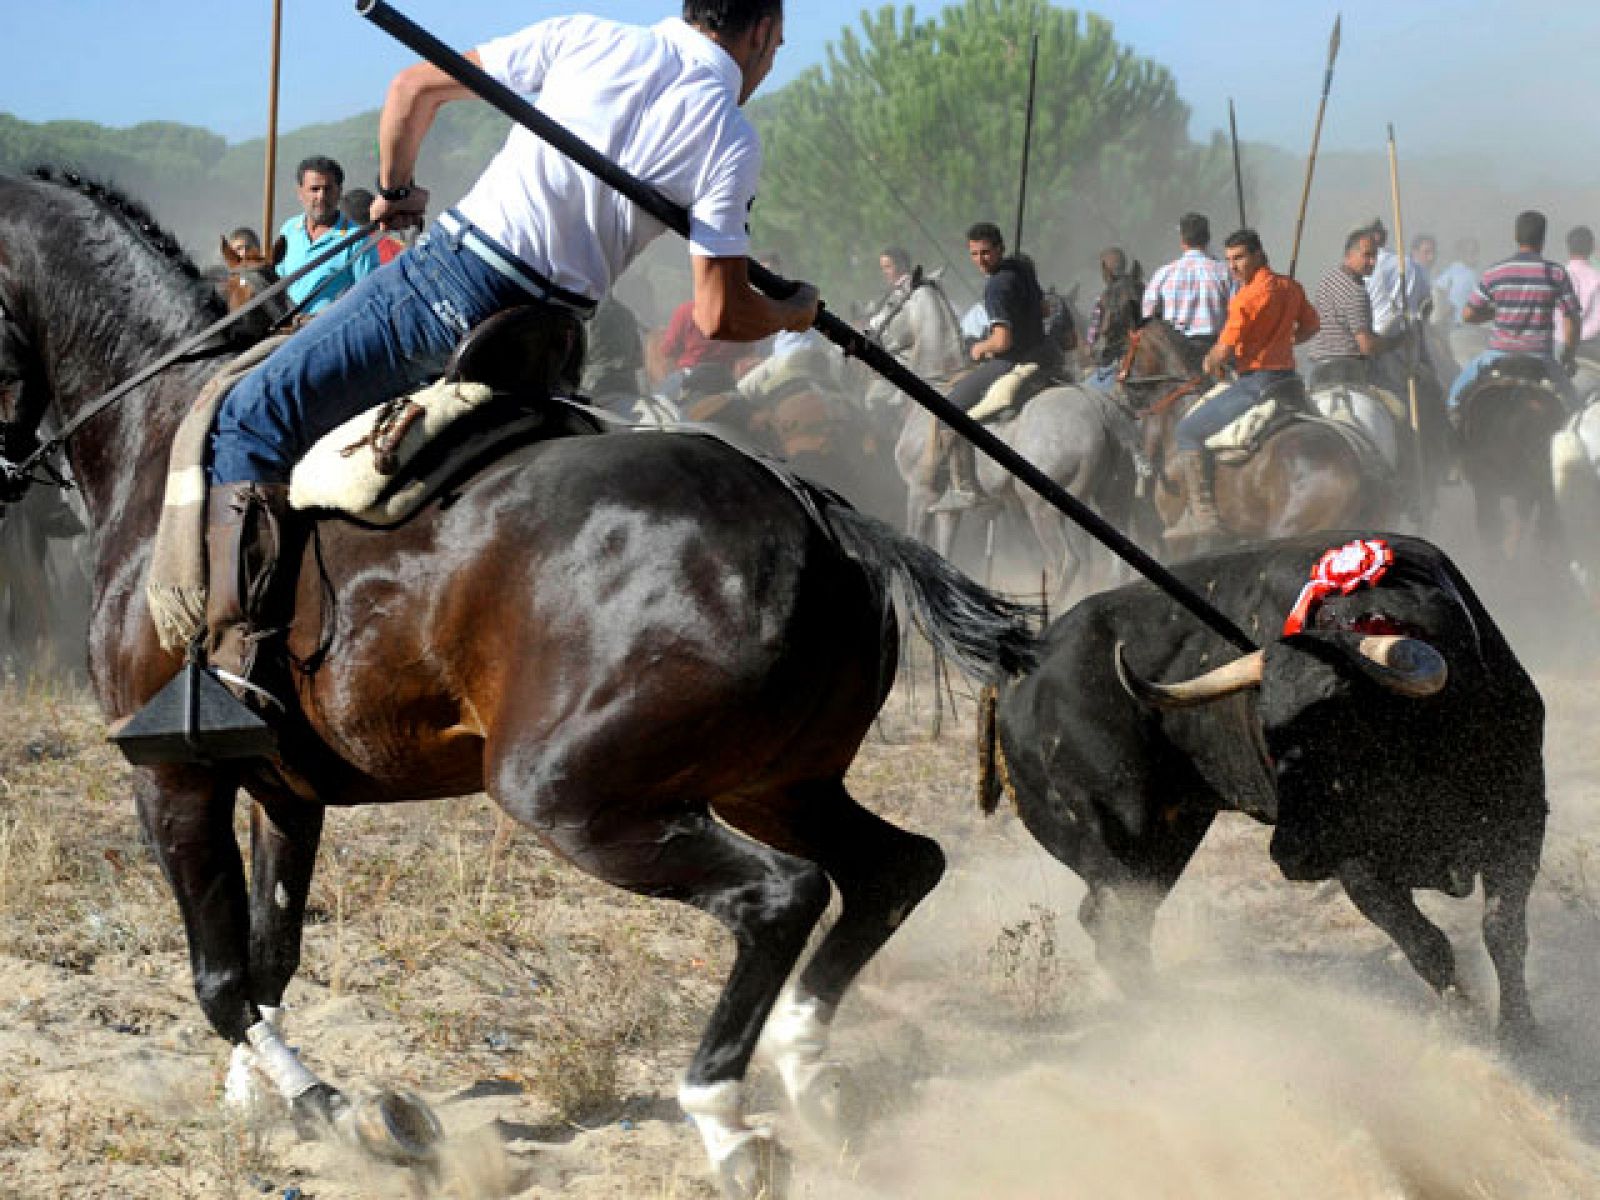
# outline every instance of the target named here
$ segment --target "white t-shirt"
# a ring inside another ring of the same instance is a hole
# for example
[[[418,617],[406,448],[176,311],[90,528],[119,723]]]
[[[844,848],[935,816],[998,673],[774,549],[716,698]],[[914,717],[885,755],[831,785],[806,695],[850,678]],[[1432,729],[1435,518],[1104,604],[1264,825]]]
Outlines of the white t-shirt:
[[[738,106],[742,70],[720,46],[678,18],[644,29],[584,15],[551,19],[477,48],[487,74],[516,91],[537,96],[536,107],[635,176],[691,211],[691,252],[702,257],[741,257],[749,252],[748,221],[762,161],[757,134]],[[466,218],[556,284],[596,300],[665,227],[601,181],[518,125],[458,209]]]

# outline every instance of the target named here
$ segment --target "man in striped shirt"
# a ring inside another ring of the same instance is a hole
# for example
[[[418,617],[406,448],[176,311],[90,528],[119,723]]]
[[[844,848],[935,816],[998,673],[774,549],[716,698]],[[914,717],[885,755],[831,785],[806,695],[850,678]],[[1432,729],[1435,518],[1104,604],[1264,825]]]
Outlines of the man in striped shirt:
[[[1452,417],[1456,417],[1465,394],[1492,363],[1511,354],[1544,360],[1547,376],[1569,409],[1574,411],[1581,405],[1569,377],[1579,333],[1579,304],[1569,275],[1563,267],[1542,257],[1547,221],[1540,212],[1526,211],[1517,216],[1514,230],[1519,252],[1485,271],[1462,313],[1462,320],[1472,325],[1494,321],[1488,350],[1466,365],[1450,390],[1448,405]],[[1564,323],[1564,351],[1558,364],[1553,347],[1557,313]]]
[[[1229,300],[1236,289],[1226,266],[1209,255],[1210,226],[1205,215],[1190,212],[1181,218],[1178,227],[1182,253],[1179,258],[1159,268],[1151,277],[1144,293],[1142,311],[1144,318],[1161,317],[1202,350],[1209,351],[1226,324]]]
[[[1312,364],[1307,387],[1313,389],[1324,383],[1364,384],[1370,381],[1372,358],[1383,349],[1384,341],[1374,332],[1372,302],[1365,283],[1375,267],[1378,240],[1370,228],[1354,230],[1346,239],[1343,260],[1324,275],[1314,290],[1313,303],[1322,326],[1305,347]]]

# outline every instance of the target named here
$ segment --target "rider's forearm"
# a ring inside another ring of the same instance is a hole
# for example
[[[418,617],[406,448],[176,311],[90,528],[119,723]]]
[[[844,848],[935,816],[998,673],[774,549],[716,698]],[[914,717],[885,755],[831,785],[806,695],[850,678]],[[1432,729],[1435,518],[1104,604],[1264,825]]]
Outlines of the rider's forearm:
[[[448,101],[468,97],[471,92],[431,64],[418,64],[399,73],[391,83],[380,118],[379,135],[379,183],[389,188],[413,183],[416,163],[424,139],[442,105]],[[465,57],[477,62],[476,50]]]

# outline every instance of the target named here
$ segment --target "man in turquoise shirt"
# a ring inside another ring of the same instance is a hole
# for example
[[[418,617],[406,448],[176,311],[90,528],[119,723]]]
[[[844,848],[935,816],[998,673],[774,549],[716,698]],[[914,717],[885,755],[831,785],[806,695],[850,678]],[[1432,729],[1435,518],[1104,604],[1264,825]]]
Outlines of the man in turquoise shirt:
[[[287,221],[279,232],[286,249],[278,268],[280,275],[290,275],[306,262],[338,242],[348,238],[359,227],[339,209],[344,175],[341,166],[330,158],[316,156],[303,160],[296,169],[297,191],[304,213]],[[326,308],[357,281],[369,274],[380,264],[376,244],[358,242],[292,285],[288,294],[296,305],[309,296],[314,297],[303,313],[313,316]]]

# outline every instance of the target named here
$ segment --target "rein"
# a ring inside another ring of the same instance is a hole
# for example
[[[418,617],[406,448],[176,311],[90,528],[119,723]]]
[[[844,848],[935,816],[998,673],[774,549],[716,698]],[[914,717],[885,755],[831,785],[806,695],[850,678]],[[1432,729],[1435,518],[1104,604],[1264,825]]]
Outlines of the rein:
[[[46,458],[64,446],[85,424],[147,382],[180,363],[210,356],[215,350],[200,353],[215,337],[287,290],[295,282],[377,230],[378,222],[370,221],[234,311],[210,325],[99,398],[53,436],[43,441],[21,463],[13,463],[0,452],[0,506],[20,500],[33,483],[48,482],[65,489],[72,485],[65,477],[43,463]],[[33,431],[15,422],[0,422],[0,447],[9,444],[17,433],[32,437]],[[44,479],[34,473],[43,470]]]

